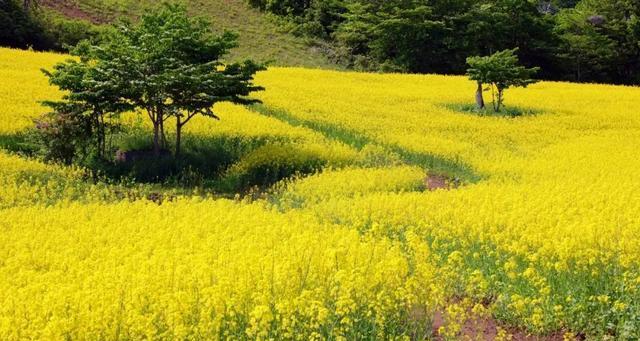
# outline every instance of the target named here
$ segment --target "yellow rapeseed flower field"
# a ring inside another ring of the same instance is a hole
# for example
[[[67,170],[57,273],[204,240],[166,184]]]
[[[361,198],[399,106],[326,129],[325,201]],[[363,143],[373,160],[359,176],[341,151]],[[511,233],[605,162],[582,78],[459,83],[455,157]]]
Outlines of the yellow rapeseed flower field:
[[[455,109],[473,101],[475,85],[461,76],[367,74],[277,67],[261,73],[256,80],[268,90],[257,95],[265,104],[253,108],[224,104],[215,107],[221,122],[198,117],[187,128],[189,135],[268,141],[246,158],[231,166],[229,172],[238,172],[255,162],[295,155],[312,155],[327,161],[323,171],[279,182],[258,199],[219,199],[205,194],[178,192],[160,205],[144,198],[153,186],[107,182],[91,178],[85,170],[49,164],[11,151],[4,145],[33,124],[31,120],[45,110],[37,102],[61,96],[39,71],[67,58],[63,55],[0,49],[0,180],[0,340],[261,339],[397,339],[464,338],[468,321],[487,316],[499,321],[498,336],[515,327],[525,333],[564,335],[567,340],[580,334],[596,339],[636,339],[640,334],[640,146],[640,88],[545,82],[527,88],[507,91],[507,104],[528,113],[519,117],[480,116]],[[447,189],[430,189],[428,177],[443,174],[450,183]],[[136,124],[132,113],[122,118]]]

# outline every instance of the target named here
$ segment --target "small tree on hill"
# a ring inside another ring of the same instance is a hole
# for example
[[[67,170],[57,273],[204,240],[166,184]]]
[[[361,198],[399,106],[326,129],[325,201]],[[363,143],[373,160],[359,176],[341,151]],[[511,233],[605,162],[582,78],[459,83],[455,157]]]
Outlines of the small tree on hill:
[[[519,50],[515,49],[501,51],[489,56],[482,57],[478,56],[466,58],[469,66],[467,73],[470,79],[477,82],[476,103],[479,109],[483,109],[485,106],[483,96],[484,86],[488,85],[492,93],[492,102],[494,111],[499,112],[503,104],[504,98],[504,91],[511,87],[525,87],[538,81],[531,78],[539,71],[539,67],[529,68],[519,65],[518,57],[514,54]]]
[[[90,47],[91,55],[103,67],[124,71],[123,80],[128,87],[121,94],[138,108],[145,110],[154,127],[153,148],[155,154],[159,155],[162,149],[166,148],[164,123],[173,116],[178,120],[176,132],[179,136],[182,128],[195,114],[208,114],[215,102],[227,100],[237,102],[238,97],[248,95],[250,91],[262,89],[251,85],[252,77],[260,68],[254,63],[223,65],[220,60],[229,50],[237,45],[237,36],[229,32],[219,35],[212,34],[210,24],[202,18],[193,18],[188,15],[185,6],[166,4],[158,10],[143,16],[137,25],[126,24],[119,27],[106,39],[104,44]],[[180,153],[180,143],[176,140],[176,154]]]

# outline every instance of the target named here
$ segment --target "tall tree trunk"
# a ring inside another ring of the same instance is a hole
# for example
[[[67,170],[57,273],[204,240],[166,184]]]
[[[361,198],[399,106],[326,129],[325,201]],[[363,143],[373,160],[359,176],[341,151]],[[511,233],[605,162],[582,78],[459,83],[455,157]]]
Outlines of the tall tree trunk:
[[[495,112],[497,112],[499,110],[497,106],[496,105],[496,100],[495,89],[492,83],[491,87],[492,95],[492,106]]]
[[[178,159],[180,155],[181,143],[181,132],[182,126],[183,124],[181,123],[180,116],[177,116],[176,131],[175,153],[175,158]]]
[[[160,144],[162,149],[165,149],[167,146],[166,137],[164,127],[164,117],[161,117],[159,124],[160,130]]]
[[[503,90],[498,90],[497,99],[496,112],[500,112],[501,107],[503,99]]]
[[[476,93],[476,104],[478,109],[484,109],[485,107],[485,105],[483,95],[482,83],[478,81],[478,85]]]
[[[153,150],[155,156],[158,157],[160,156],[160,152],[161,148],[160,143],[161,143],[160,139],[161,139],[160,133],[161,135],[160,128],[160,121],[157,120],[153,122],[154,128]]]

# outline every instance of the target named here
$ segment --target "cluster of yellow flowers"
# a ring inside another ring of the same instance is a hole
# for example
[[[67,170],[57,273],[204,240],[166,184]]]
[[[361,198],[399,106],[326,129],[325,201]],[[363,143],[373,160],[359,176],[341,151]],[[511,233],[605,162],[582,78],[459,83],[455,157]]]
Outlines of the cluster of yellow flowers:
[[[358,132],[378,144],[430,155],[471,167],[480,175],[481,181],[451,191],[386,193],[382,191],[356,196],[333,193],[335,178],[328,182],[304,180],[291,186],[290,196],[316,203],[304,209],[325,221],[342,224],[377,235],[401,239],[408,231],[422,236],[440,265],[453,256],[463,259],[446,274],[446,266],[441,265],[439,277],[456,290],[453,294],[491,300],[495,317],[540,333],[565,328],[602,336],[608,333],[621,338],[640,335],[639,310],[633,303],[639,300],[637,287],[640,282],[640,205],[637,149],[640,143],[640,104],[633,100],[640,96],[639,88],[545,82],[526,89],[510,90],[508,103],[535,113],[514,118],[485,116],[454,110],[458,105],[472,102],[474,87],[463,77],[363,74],[284,68],[262,73],[258,80],[270,90],[259,95],[266,105],[286,111],[298,119],[330,124]],[[352,178],[346,175],[342,183],[352,183]],[[588,299],[605,295],[609,300]],[[389,184],[399,181],[390,174]]]
[[[48,100],[57,100],[61,94],[49,86],[47,78],[41,73],[41,68],[50,68],[56,63],[64,61],[67,57],[63,55],[50,53],[28,53],[18,50],[0,48],[0,134],[13,133],[33,125],[32,119],[43,113],[43,109],[37,102]]]
[[[291,208],[304,206],[309,207],[335,197],[347,199],[364,196],[373,193],[403,192],[420,191],[424,190],[426,176],[424,170],[415,166],[396,166],[398,167],[372,168],[349,168],[330,170],[294,181],[281,183],[276,192],[280,206]]]
[[[77,169],[65,168],[58,166],[48,165],[35,160],[27,160],[15,155],[10,155],[0,152],[0,209],[21,206],[29,206],[37,204],[51,204],[61,201],[86,200],[105,200],[108,195],[107,186],[86,184],[83,180],[84,171]]]
[[[215,106],[221,122],[198,117],[187,126],[189,135],[231,136],[270,141],[242,162],[294,162],[282,152],[289,149],[326,160],[327,169],[307,177],[299,176],[277,184],[262,200],[231,200],[183,195],[161,205],[120,194],[129,186],[85,183],[83,170],[47,164],[0,150],[0,306],[0,339],[392,339],[456,338],[463,337],[465,321],[490,317],[533,333],[561,332],[568,339],[582,332],[595,338],[632,339],[640,334],[640,186],[638,149],[640,138],[640,88],[546,82],[507,92],[507,103],[536,113],[515,118],[480,116],[454,109],[473,100],[475,86],[463,77],[350,73],[277,67],[259,74],[257,82],[268,90],[258,94],[265,107],[280,110],[296,120],[289,121],[230,104]],[[42,110],[36,101],[60,96],[39,72],[66,56],[0,49],[0,138],[24,130]],[[479,178],[454,189],[425,191],[429,169],[408,157],[419,153],[474,170]],[[444,324],[434,327],[434,316],[444,316]],[[503,328],[498,328],[499,337],[509,339]],[[365,144],[353,143],[354,133]]]
[[[241,204],[226,200],[183,199],[161,205],[142,201],[113,204],[70,204],[63,207],[7,209],[0,211],[1,241],[0,293],[0,339],[148,339],[276,338],[305,339],[312,337],[342,336],[348,339],[393,336],[411,332],[411,322],[424,324],[426,314],[409,319],[403,313],[432,306],[436,294],[422,287],[434,272],[427,268],[412,270],[399,242],[362,238],[356,231],[340,226],[322,225],[304,216],[291,216],[272,211],[259,204]]]

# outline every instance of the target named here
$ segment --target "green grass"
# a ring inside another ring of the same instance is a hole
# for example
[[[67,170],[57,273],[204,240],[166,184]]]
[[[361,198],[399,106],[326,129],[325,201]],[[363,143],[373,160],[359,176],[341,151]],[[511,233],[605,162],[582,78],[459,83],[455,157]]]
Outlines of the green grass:
[[[220,32],[230,30],[240,34],[239,47],[233,50],[227,58],[228,61],[237,61],[249,58],[279,66],[300,66],[316,68],[338,68],[332,63],[319,51],[309,46],[304,40],[283,31],[277,23],[266,15],[248,6],[244,0],[183,0],[192,14],[206,17],[212,22],[215,31]],[[52,3],[63,3],[75,9],[75,13],[68,9],[63,11],[66,16],[87,17],[97,19],[102,22],[112,21],[119,17],[127,17],[135,19],[150,8],[162,3],[154,0],[53,0]],[[58,9],[63,6],[53,6]]]
[[[448,109],[457,112],[482,116],[507,117],[513,118],[518,117],[536,115],[542,113],[539,110],[530,108],[525,108],[510,106],[502,106],[499,111],[495,112],[490,101],[484,109],[480,109],[474,104],[462,103],[444,104],[443,106]]]

